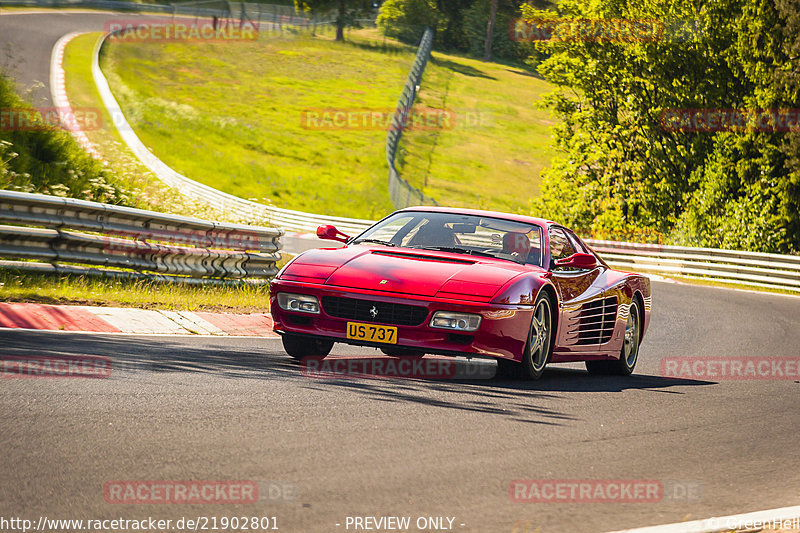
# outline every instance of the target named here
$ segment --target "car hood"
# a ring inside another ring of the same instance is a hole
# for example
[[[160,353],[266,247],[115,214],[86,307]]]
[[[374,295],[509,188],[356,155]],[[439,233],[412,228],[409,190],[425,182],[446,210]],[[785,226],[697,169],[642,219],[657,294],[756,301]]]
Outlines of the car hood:
[[[503,260],[448,253],[399,248],[379,247],[369,247],[360,245],[336,249],[319,249],[306,252],[295,259],[282,273],[281,278],[290,280],[324,282],[326,285],[425,296],[453,297],[480,300],[488,300],[501,288],[513,278],[525,272],[530,271],[530,267]]]

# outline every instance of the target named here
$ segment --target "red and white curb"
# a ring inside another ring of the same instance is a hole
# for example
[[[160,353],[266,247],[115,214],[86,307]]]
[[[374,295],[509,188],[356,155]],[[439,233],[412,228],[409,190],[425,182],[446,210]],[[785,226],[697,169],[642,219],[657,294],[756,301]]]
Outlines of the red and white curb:
[[[0,302],[0,328],[57,331],[153,335],[203,335],[226,336],[250,336],[274,338],[279,336],[272,331],[273,321],[268,313],[245,314],[149,310],[129,308],[102,307]]]
[[[715,517],[699,520],[655,526],[617,531],[612,533],[699,533],[750,532],[766,530],[792,532],[800,530],[800,506],[795,506],[721,517]]]
[[[65,46],[73,39],[82,33],[74,32],[62,36],[53,47],[51,54],[50,83],[51,97],[54,107],[63,115],[72,113],[71,106],[67,95],[65,83],[65,73],[63,67],[63,61]],[[69,131],[81,146],[96,159],[101,159],[100,154],[77,124],[72,121],[74,123],[62,123],[62,126]]]

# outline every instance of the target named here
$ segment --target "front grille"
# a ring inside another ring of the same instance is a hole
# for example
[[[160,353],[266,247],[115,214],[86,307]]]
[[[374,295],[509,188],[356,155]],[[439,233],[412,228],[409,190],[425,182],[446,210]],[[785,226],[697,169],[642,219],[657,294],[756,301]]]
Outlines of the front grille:
[[[323,310],[330,316],[344,319],[403,326],[418,326],[424,322],[428,314],[427,308],[418,306],[330,296],[323,296],[322,301]],[[370,310],[374,309],[377,313],[374,317]]]
[[[577,326],[570,331],[570,337],[574,338],[577,333],[577,345],[586,345],[603,344],[609,342],[611,338],[615,324],[617,308],[617,298],[614,296],[591,302],[580,307],[577,313]]]

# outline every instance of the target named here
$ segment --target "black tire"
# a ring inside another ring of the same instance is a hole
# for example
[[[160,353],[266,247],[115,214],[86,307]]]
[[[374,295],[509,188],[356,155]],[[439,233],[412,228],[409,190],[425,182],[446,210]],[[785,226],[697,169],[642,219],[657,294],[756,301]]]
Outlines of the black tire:
[[[522,372],[522,365],[518,362],[512,360],[502,359],[497,359],[497,370],[495,376],[496,379],[520,379],[523,377]]]
[[[542,375],[552,353],[554,328],[553,324],[552,303],[550,298],[546,292],[541,290],[534,304],[532,319],[527,341],[524,350],[522,362],[501,359],[497,359],[497,377],[512,378],[519,378],[533,380],[539,379]]]
[[[384,348],[380,348],[381,352],[390,357],[398,357],[419,358],[423,357],[425,353],[411,348],[395,347],[388,347]]]
[[[625,330],[625,336],[619,359],[611,360],[585,361],[586,367],[589,373],[595,375],[612,375],[627,376],[631,375],[637,362],[641,336],[641,330],[642,326],[641,321],[640,304],[635,297],[631,303]]]
[[[324,357],[329,354],[335,342],[322,339],[301,336],[289,334],[283,334],[282,339],[283,347],[287,354],[296,359],[301,360],[305,357],[312,356],[319,356]]]

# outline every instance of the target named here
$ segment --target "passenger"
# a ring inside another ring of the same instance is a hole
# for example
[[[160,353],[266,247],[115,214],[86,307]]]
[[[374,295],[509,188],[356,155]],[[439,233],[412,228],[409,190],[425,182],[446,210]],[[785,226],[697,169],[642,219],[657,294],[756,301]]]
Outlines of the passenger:
[[[525,233],[517,232],[508,232],[503,237],[503,253],[509,254],[521,263],[526,263],[531,248],[529,238]]]

